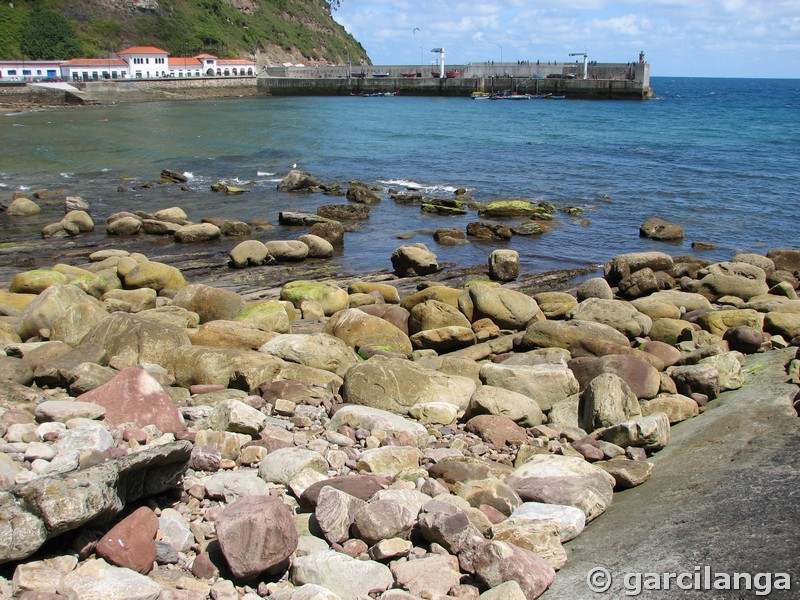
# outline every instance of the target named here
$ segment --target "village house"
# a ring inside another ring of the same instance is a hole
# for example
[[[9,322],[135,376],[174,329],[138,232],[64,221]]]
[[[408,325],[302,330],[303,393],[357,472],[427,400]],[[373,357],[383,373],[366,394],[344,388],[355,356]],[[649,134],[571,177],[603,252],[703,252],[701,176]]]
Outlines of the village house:
[[[244,59],[222,59],[206,53],[191,57],[171,57],[167,51],[152,46],[133,46],[120,51],[106,58],[78,58],[62,61],[0,61],[0,81],[34,81],[61,80],[70,82],[112,80],[211,77],[253,77],[259,73],[255,61]]]

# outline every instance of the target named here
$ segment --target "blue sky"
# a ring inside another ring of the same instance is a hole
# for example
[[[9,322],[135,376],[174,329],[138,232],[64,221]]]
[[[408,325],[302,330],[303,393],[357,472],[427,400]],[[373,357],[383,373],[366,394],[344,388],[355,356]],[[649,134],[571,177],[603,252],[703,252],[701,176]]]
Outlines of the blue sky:
[[[429,50],[436,47],[445,47],[447,64],[493,61],[546,60],[568,61],[570,52],[588,52],[590,60],[601,62],[635,62],[643,49],[653,76],[800,77],[800,0],[433,0],[341,0],[341,7],[334,12],[334,18],[364,46],[374,64],[430,64],[435,57]]]

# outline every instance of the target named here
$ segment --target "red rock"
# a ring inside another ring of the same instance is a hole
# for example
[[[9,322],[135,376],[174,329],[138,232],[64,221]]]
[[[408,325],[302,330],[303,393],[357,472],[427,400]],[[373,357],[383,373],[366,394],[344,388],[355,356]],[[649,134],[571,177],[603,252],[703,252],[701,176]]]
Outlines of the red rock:
[[[209,393],[224,390],[225,386],[218,384],[196,384],[189,387],[190,394],[195,395]]]
[[[483,440],[491,444],[497,448],[501,448],[508,444],[520,445],[527,442],[527,435],[526,430],[507,417],[500,415],[479,415],[469,420],[466,424],[466,431],[476,434]]]
[[[518,583],[526,598],[531,599],[538,598],[551,585],[555,578],[555,570],[543,559],[531,551],[500,541],[478,540],[477,546],[472,553],[473,557],[472,564],[478,577],[491,587],[495,587],[507,581],[513,580]]]
[[[96,547],[96,552],[98,556],[117,566],[130,569],[146,575],[150,572],[156,557],[156,548],[155,539],[158,529],[158,519],[154,512],[148,507],[141,507],[117,524],[101,538]]]
[[[306,503],[312,507],[316,505],[319,494],[322,488],[326,486],[332,486],[339,490],[362,500],[367,501],[375,493],[380,490],[385,488],[391,482],[387,477],[376,475],[347,475],[334,477],[314,483],[305,490],[301,497],[301,503]]]
[[[298,546],[298,533],[292,513],[280,499],[271,496],[257,495],[243,497],[229,505],[216,519],[216,530],[221,550],[232,573],[235,577],[246,580],[275,569],[288,567],[288,560]]]
[[[151,424],[156,426],[162,432],[176,433],[186,431],[186,425],[180,412],[170,397],[156,380],[144,370],[135,368],[127,368],[103,385],[79,396],[78,401],[95,403],[106,408],[105,421],[112,425],[116,425],[133,422],[141,428]]]

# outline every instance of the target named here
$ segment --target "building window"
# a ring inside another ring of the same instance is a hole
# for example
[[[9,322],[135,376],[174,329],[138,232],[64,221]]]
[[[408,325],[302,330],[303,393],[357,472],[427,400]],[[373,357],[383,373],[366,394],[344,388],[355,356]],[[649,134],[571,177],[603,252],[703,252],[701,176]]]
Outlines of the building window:
[[[17,74],[17,70],[15,69],[9,69],[7,73],[9,77],[10,76],[16,76]]]

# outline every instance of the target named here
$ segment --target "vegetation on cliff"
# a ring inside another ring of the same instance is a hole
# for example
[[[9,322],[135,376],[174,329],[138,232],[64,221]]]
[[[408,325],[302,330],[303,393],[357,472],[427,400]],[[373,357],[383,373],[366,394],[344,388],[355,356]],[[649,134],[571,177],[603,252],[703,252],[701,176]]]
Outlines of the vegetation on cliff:
[[[16,0],[0,5],[0,58],[34,60],[82,57],[103,57],[131,45],[154,45],[177,55],[194,55],[205,51],[221,57],[254,56],[261,62],[345,63],[349,58],[354,64],[370,64],[365,49],[332,18],[331,12],[340,2],[323,0]]]

